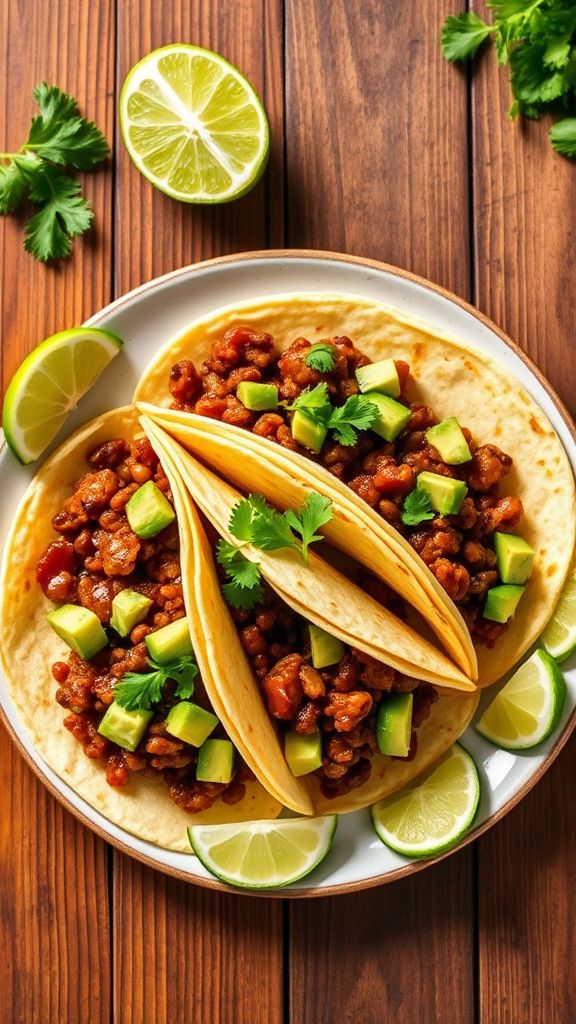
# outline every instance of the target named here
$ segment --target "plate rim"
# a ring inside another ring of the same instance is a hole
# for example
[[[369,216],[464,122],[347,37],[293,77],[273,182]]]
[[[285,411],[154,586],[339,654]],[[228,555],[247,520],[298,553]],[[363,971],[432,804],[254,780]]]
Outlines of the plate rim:
[[[156,870],[182,881],[219,892],[270,899],[304,899],[326,897],[366,890],[396,881],[430,868],[467,847],[495,825],[516,806],[538,783],[560,753],[576,727],[576,707],[564,725],[564,729],[549,753],[516,793],[484,822],[475,828],[456,846],[437,857],[414,861],[379,875],[353,882],[307,888],[264,890],[239,889],[214,879],[191,875],[177,867],[161,862],[133,848],[129,842],[111,835],[71,802],[52,782],[22,744],[6,714],[4,707],[0,704],[0,719],[18,752],[42,784],[64,809],[99,837],[119,851]],[[416,284],[441,296],[468,313],[496,335],[525,365],[545,391],[562,419],[576,447],[576,425],[568,409],[542,371],[524,350],[483,312],[445,287],[412,272],[378,260],[327,250],[288,248],[277,248],[228,254],[193,263],[148,280],[109,303],[86,320],[82,326],[94,326],[143,294],[167,282],[211,267],[250,261],[304,259],[350,264],[380,271]]]

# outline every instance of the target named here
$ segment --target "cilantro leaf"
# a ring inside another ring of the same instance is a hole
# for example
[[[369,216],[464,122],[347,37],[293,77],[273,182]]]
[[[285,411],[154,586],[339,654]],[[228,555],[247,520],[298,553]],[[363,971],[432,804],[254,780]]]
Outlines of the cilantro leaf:
[[[328,387],[326,382],[322,382],[311,389],[307,387],[292,404],[287,404],[286,407],[289,411],[294,411],[299,410],[304,412],[316,422],[326,425],[332,410],[328,394]]]
[[[259,565],[247,559],[241,551],[233,545],[224,540],[220,540],[216,547],[217,562],[225,568],[228,579],[222,586],[223,593],[229,604],[236,608],[243,609],[250,609],[263,601],[264,591],[261,585],[261,573]]]
[[[271,551],[286,548],[299,548],[298,542],[294,536],[285,515],[281,514],[268,505],[265,514],[259,513],[253,518],[251,539],[254,545],[265,551]]]
[[[55,86],[51,86],[44,82],[40,82],[34,89],[32,94],[40,109],[41,117],[45,123],[54,122],[76,116],[78,112],[76,100]]]
[[[541,43],[534,43],[517,47],[510,55],[511,75],[511,84],[513,95],[521,104],[548,103],[560,97],[565,90],[566,80],[564,71],[553,71],[544,64],[545,45]]]
[[[72,237],[83,233],[90,227],[93,217],[93,212],[88,202],[80,196],[80,185],[75,179],[46,164],[38,173],[30,190],[30,198],[43,206],[25,225],[25,249],[41,261],[64,257],[70,254]]]
[[[4,165],[0,164],[0,214],[6,215],[14,212],[17,208],[24,197],[26,190],[26,183],[17,166],[12,160],[9,165]]]
[[[302,506],[298,511],[287,510],[284,515],[289,525],[302,536],[302,546],[301,553],[303,560],[307,562],[308,545],[323,539],[322,535],[316,532],[320,527],[330,521],[333,515],[330,501],[327,497],[316,492],[311,492]]]
[[[233,509],[230,517],[229,526],[230,532],[241,541],[249,541],[251,536],[251,530],[253,511],[249,499],[242,499]]]
[[[356,441],[358,431],[368,429],[378,416],[378,408],[370,399],[369,395],[351,395],[343,405],[333,409],[327,423],[329,429],[334,429],[336,440],[344,446],[353,445]]]
[[[249,590],[238,586],[234,581],[230,581],[223,584],[222,589],[226,601],[233,607],[239,610],[250,610],[259,604],[263,602],[265,594],[262,586],[258,585]]]
[[[555,150],[561,154],[572,159],[576,159],[576,118],[565,118],[552,126],[549,132],[550,139]]]
[[[443,54],[446,60],[452,62],[470,59],[474,57],[480,45],[490,34],[493,30],[493,26],[487,24],[476,14],[472,10],[456,15],[447,16],[441,31],[441,43]]]
[[[336,355],[334,346],[326,342],[320,342],[311,346],[304,360],[306,365],[322,373],[330,372],[334,367],[336,363]]]
[[[125,674],[115,688],[114,695],[117,703],[129,710],[149,710],[162,700],[162,689],[167,680],[171,679],[176,682],[175,695],[183,699],[190,697],[194,690],[194,683],[199,671],[195,659],[188,654],[163,665],[150,658],[147,660],[153,671],[141,673],[130,672]]]
[[[403,504],[401,516],[402,522],[406,525],[418,525],[420,522],[433,519],[436,513],[433,511],[429,496],[425,491],[416,487],[413,491],[408,494]]]
[[[32,150],[51,162],[87,171],[103,160],[109,153],[109,148],[102,134],[94,123],[79,116],[76,101],[56,87],[42,83],[34,90],[33,95],[40,107],[40,115],[33,119],[25,148]]]
[[[176,661],[166,666],[159,665],[150,658],[148,662],[157,669],[167,672],[167,678],[171,679],[177,684],[175,690],[175,696],[184,699],[191,697],[194,691],[194,683],[199,673],[199,669],[195,659],[191,656],[183,656]]]

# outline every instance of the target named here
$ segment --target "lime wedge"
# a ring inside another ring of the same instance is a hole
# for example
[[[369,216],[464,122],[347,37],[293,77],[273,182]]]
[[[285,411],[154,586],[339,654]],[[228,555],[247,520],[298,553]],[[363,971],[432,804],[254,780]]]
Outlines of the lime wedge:
[[[374,828],[380,839],[388,846],[407,857],[432,857],[455,846],[473,823],[479,803],[480,787],[477,769],[470,755],[455,743],[439,762],[411,785],[373,805],[371,812]]]
[[[576,650],[576,570],[573,570],[566,582],[558,602],[553,616],[545,629],[541,639],[546,651],[558,662],[562,662]]]
[[[269,129],[265,111],[253,87],[238,70],[219,55],[195,45],[175,44],[151,52],[130,70],[125,80],[120,97],[120,123],[124,142],[136,167],[154,186],[173,198],[191,203],[223,203],[245,194],[257,183],[266,165],[269,147]]]
[[[325,817],[288,819],[205,826],[192,826],[187,829],[191,846],[203,865],[220,880],[235,886],[254,889],[283,887],[306,876],[322,861],[331,847],[337,824],[337,815],[329,815]]]
[[[7,441],[18,459],[25,464],[37,459],[51,442],[71,410],[75,408],[79,400],[90,388],[122,347],[121,340],[107,331],[93,328],[80,328],[62,331],[48,338],[32,351],[19,367],[7,390],[4,402],[2,423]]]
[[[564,706],[566,694],[566,685],[563,675],[553,659],[546,651],[537,650],[514,674],[490,704],[475,727],[477,731],[487,739],[501,747],[513,750],[530,749],[547,738],[558,725]]]

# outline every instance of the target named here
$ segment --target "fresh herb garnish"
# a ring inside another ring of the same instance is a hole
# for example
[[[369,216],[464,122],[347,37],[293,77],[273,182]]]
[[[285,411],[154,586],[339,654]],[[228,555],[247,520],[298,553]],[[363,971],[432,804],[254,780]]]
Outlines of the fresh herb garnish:
[[[216,549],[217,562],[225,569],[228,579],[222,586],[223,593],[228,603],[234,608],[250,610],[262,601],[264,597],[264,590],[261,584],[261,572],[258,564],[249,560],[240,550],[222,538],[218,543]],[[246,532],[241,525],[242,517],[246,514],[243,510],[235,518],[238,529],[242,532]],[[230,528],[234,535],[239,536],[232,528],[232,518],[241,505],[237,505],[232,514]],[[248,516],[251,517],[251,512],[248,507]],[[248,536],[240,539],[249,540]]]
[[[334,347],[328,343],[324,342],[319,342],[311,346],[304,360],[306,365],[322,373],[330,372],[334,367],[336,363],[336,355]]]
[[[91,225],[93,218],[92,206],[80,195],[80,183],[62,168],[90,170],[108,155],[109,148],[102,134],[94,124],[79,115],[76,101],[58,88],[41,82],[33,91],[33,96],[40,108],[40,114],[33,118],[28,138],[16,153],[0,153],[0,213],[13,214],[27,197],[41,209],[25,225],[25,249],[37,259],[44,262],[70,256],[72,238],[85,232]]]
[[[148,710],[161,701],[163,687],[167,680],[171,679],[176,683],[175,696],[184,700],[192,696],[194,689],[194,681],[198,674],[199,669],[193,657],[188,654],[167,664],[161,665],[151,658],[146,659],[154,671],[142,673],[127,672],[115,688],[114,695],[117,703],[128,710]]]
[[[316,423],[334,431],[336,440],[344,446],[351,446],[356,443],[358,431],[369,429],[378,415],[378,410],[375,404],[370,400],[369,395],[351,395],[342,406],[333,406],[329,400],[327,384],[322,382],[312,389],[307,389],[291,404],[285,407],[290,411],[300,410]]]
[[[510,82],[514,100],[509,114],[514,119],[518,114],[537,119],[552,103],[574,108],[576,97],[576,8],[572,0],[488,0],[488,7],[494,11],[494,20],[489,24],[471,11],[447,17],[442,28],[441,41],[444,56],[449,61],[467,60],[474,57],[480,45],[489,36],[493,34],[499,63],[510,66]],[[570,117],[556,123],[549,132],[552,144],[559,153],[576,159],[576,118]]]
[[[417,525],[423,521],[433,519],[435,515],[431,503],[428,493],[417,487],[408,494],[403,504],[401,516],[403,524],[408,526]]]

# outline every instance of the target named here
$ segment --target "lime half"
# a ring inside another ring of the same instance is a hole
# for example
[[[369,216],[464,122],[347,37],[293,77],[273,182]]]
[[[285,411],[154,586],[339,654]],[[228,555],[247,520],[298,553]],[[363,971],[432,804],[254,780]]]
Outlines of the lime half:
[[[561,662],[576,650],[576,570],[573,570],[566,582],[558,602],[553,616],[546,628],[541,639],[546,650],[556,661]]]
[[[490,704],[475,727],[477,731],[486,738],[500,747],[513,750],[529,749],[546,739],[558,725],[564,706],[566,695],[566,685],[563,675],[553,659],[546,651],[537,650],[514,674]]]
[[[50,443],[72,409],[93,384],[122,347],[121,340],[107,331],[93,328],[78,328],[60,332],[48,338],[32,351],[19,367],[7,390],[4,402],[2,423],[7,441],[19,460],[26,464],[38,458]]]
[[[125,80],[120,97],[120,121],[123,138],[135,166],[155,186],[172,198],[192,203],[221,203],[237,198],[250,190],[258,181],[266,165],[269,147],[269,129],[265,111],[254,88],[238,70],[219,55],[197,46],[175,43],[151,52],[130,70]]]
[[[455,846],[473,823],[479,803],[480,787],[478,773],[472,757],[459,744],[454,744],[441,760],[417,781],[371,807],[372,820],[376,833],[385,844],[404,856],[417,858],[434,856]]]
[[[189,841],[198,858],[209,871],[221,880],[232,885],[254,889],[283,887],[306,876],[322,861],[331,847],[337,824],[337,815],[322,817],[258,821],[207,826],[192,826],[188,828]]]

